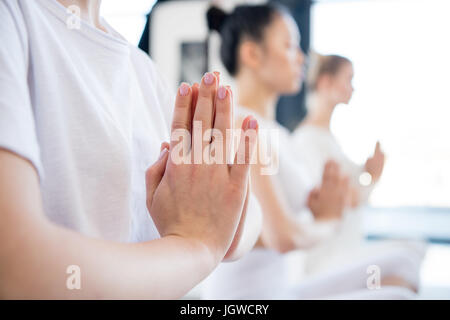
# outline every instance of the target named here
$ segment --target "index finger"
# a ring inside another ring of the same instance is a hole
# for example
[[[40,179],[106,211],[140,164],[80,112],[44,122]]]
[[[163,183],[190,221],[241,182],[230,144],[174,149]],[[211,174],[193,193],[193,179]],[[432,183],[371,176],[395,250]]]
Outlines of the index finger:
[[[172,135],[178,131],[184,134],[191,133],[192,121],[192,107],[191,109],[192,101],[193,91],[190,86],[186,83],[182,83],[178,90],[175,103],[175,108],[172,121],[171,130]],[[173,149],[178,141],[175,141],[171,138],[170,144]]]

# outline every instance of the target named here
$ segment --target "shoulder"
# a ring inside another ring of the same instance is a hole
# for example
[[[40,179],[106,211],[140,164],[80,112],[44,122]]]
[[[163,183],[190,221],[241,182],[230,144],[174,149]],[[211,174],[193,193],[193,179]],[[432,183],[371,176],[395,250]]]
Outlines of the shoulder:
[[[135,46],[130,45],[131,49],[131,60],[142,88],[146,88],[143,90],[152,90],[160,104],[163,112],[166,123],[170,124],[172,117],[176,94],[174,89],[169,85],[165,77],[151,58],[143,51]]]
[[[152,59],[143,51],[139,48],[131,44],[130,45],[131,62],[135,65],[137,71],[146,73],[149,76],[156,79],[158,75],[158,72],[156,67]]]
[[[0,31],[2,35],[2,38],[12,32],[17,33],[17,32],[22,33],[26,32],[24,16],[22,9],[23,3],[18,0],[0,0]]]

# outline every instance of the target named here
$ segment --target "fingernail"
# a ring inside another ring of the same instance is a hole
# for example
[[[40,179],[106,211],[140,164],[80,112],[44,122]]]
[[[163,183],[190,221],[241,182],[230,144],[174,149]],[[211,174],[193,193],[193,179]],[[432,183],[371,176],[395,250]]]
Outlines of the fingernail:
[[[167,147],[166,149],[165,147],[161,152],[160,157],[159,155],[158,161],[162,159],[168,151]]]
[[[179,92],[181,96],[187,96],[189,93],[190,86],[188,84],[184,83],[182,83],[179,89]]]
[[[206,73],[204,76],[204,82],[206,85],[210,85],[213,84],[214,80],[214,75],[210,73]]]
[[[249,122],[249,129],[257,129],[258,123],[256,119],[252,118]]]
[[[227,94],[227,89],[224,87],[220,87],[218,91],[218,97],[220,100],[224,100],[226,98]]]

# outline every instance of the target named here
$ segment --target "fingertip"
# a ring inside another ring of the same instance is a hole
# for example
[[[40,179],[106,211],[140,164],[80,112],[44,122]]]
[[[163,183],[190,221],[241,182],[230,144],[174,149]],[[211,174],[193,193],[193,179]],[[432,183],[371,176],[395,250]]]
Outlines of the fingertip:
[[[258,121],[252,116],[247,116],[244,120],[242,125],[242,129],[245,130],[258,130],[259,126]]]
[[[226,87],[222,86],[220,87],[219,87],[218,91],[217,96],[219,100],[224,100],[226,99],[228,95],[228,91]]]
[[[210,86],[214,84],[216,80],[216,77],[214,73],[208,72],[206,73],[205,73],[202,79],[202,83],[207,86]]]
[[[249,121],[248,125],[249,129],[254,130],[258,130],[259,126],[258,121],[254,118],[252,117]]]
[[[189,84],[184,82],[180,85],[178,92],[180,96],[184,97],[188,96],[191,92],[191,88]]]
[[[163,160],[165,158],[169,151],[169,148],[165,148],[165,147],[161,149],[161,152],[159,157],[158,160],[159,161]]]
[[[162,152],[164,148],[168,149],[170,148],[170,144],[167,142],[163,142],[160,147],[160,152]]]

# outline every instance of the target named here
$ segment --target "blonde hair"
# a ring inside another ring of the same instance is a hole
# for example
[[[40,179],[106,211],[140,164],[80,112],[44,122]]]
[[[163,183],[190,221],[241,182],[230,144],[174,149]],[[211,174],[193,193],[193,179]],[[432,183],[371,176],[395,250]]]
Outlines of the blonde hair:
[[[316,91],[319,81],[322,76],[327,75],[333,76],[337,74],[341,66],[347,63],[352,63],[349,59],[345,57],[337,55],[322,55],[315,52],[311,52],[309,58],[310,62],[307,80],[308,89],[312,92]]]

